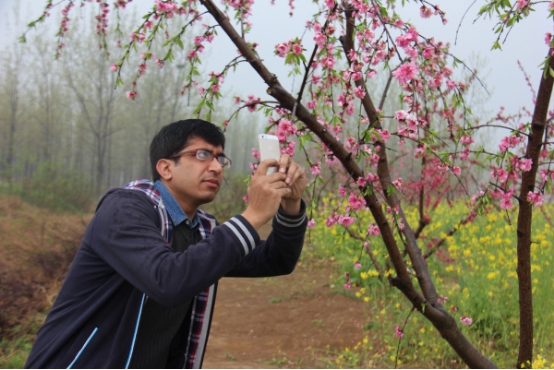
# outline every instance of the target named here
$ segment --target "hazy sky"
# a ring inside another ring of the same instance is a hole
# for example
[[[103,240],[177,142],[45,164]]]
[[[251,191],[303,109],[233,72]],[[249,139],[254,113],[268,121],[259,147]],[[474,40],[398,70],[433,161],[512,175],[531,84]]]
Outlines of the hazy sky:
[[[494,22],[482,19],[473,22],[480,7],[484,4],[484,0],[479,0],[469,10],[463,22],[460,26],[463,15],[473,1],[436,0],[447,13],[448,24],[444,27],[438,17],[424,20],[419,17],[419,6],[414,2],[409,4],[403,12],[414,22],[421,35],[433,37],[452,43],[451,53],[468,62],[472,61],[471,54],[477,55],[487,60],[487,74],[484,78],[491,96],[490,104],[486,107],[493,113],[502,105],[510,112],[523,105],[531,107],[531,93],[517,64],[519,59],[529,75],[536,91],[540,78],[538,66],[543,60],[547,50],[544,40],[545,33],[553,31],[553,21],[546,18],[546,5],[537,6],[537,12],[517,26],[510,34],[502,50],[489,51],[496,37],[493,31]],[[258,50],[268,68],[278,76],[285,87],[290,88],[295,82],[286,78],[288,72],[283,66],[284,59],[273,56],[273,51],[276,44],[302,34],[306,20],[316,11],[311,1],[303,0],[293,1],[296,7],[294,17],[289,17],[288,0],[276,0],[277,5],[271,6],[267,0],[257,0],[253,10],[253,32],[247,36],[248,41],[257,41],[260,45]],[[265,86],[259,77],[253,76],[249,65],[244,64],[234,76],[230,76],[225,83],[223,92],[233,91],[244,97],[248,94],[254,94],[264,99],[268,98]],[[209,71],[220,71],[235,54],[236,49],[221,31],[205,68]],[[25,23],[39,15],[43,7],[44,0],[19,0],[22,6],[22,17]],[[13,23],[13,6],[18,0],[0,0],[0,21],[3,26],[8,22]],[[153,0],[136,0],[132,3],[143,10],[151,7]],[[4,30],[0,37],[0,48],[6,45],[7,37]],[[39,32],[52,32],[52,39],[55,32],[44,27]],[[207,14],[203,21],[214,23]],[[454,46],[457,30],[459,35]]]

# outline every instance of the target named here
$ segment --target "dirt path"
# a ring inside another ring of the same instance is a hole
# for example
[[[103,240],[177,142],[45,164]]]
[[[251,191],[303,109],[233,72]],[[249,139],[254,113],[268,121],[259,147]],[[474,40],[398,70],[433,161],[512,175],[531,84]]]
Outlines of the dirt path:
[[[203,368],[310,368],[325,367],[326,358],[332,358],[333,350],[341,350],[347,347],[351,348],[363,339],[363,331],[353,318],[363,319],[363,303],[334,292],[329,285],[329,274],[334,272],[329,264],[314,264],[307,266],[301,263],[294,273],[288,276],[264,279],[237,279],[225,278],[220,282],[210,337]],[[331,364],[326,367],[335,367]]]

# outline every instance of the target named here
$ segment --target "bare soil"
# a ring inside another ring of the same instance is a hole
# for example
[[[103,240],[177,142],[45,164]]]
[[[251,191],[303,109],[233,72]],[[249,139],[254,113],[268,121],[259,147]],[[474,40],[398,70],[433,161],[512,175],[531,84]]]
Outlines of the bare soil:
[[[363,339],[363,331],[355,318],[363,320],[364,316],[363,302],[338,293],[339,289],[331,287],[329,275],[338,273],[328,261],[310,261],[300,263],[291,275],[271,278],[255,279],[225,278],[220,281],[210,337],[203,365],[204,368],[307,368],[335,367],[333,361],[335,351],[354,346]]]

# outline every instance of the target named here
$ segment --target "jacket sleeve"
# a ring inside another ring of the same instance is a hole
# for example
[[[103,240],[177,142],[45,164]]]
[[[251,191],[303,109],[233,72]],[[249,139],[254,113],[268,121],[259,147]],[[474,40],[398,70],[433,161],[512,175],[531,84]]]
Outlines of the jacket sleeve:
[[[259,236],[248,222],[239,215],[214,229],[211,236],[190,247],[184,253],[173,253],[169,244],[165,242],[160,232],[160,218],[152,203],[145,194],[132,190],[121,189],[107,196],[100,205],[91,223],[83,242],[97,255],[107,263],[113,270],[138,289],[165,306],[176,306],[184,303],[216,282],[225,275],[260,243]]]
[[[304,238],[307,226],[307,218],[305,214],[306,205],[303,200],[301,204],[301,209],[298,215],[293,215],[287,214],[280,208],[278,212],[274,217],[272,223],[272,231],[266,240],[259,243],[252,252],[247,255],[234,267],[225,275],[228,277],[266,277],[284,275],[289,274],[293,271],[300,256],[304,241]]]

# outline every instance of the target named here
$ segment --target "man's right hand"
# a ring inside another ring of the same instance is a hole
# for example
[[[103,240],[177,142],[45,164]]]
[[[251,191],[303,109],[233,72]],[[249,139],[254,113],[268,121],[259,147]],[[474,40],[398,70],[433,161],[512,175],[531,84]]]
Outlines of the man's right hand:
[[[281,172],[276,172],[267,176],[268,167],[279,167],[279,162],[274,159],[268,159],[261,162],[256,172],[252,178],[250,186],[247,191],[248,199],[248,207],[242,215],[256,230],[268,222],[277,212],[282,198],[291,194],[291,188],[285,182],[287,175]]]

